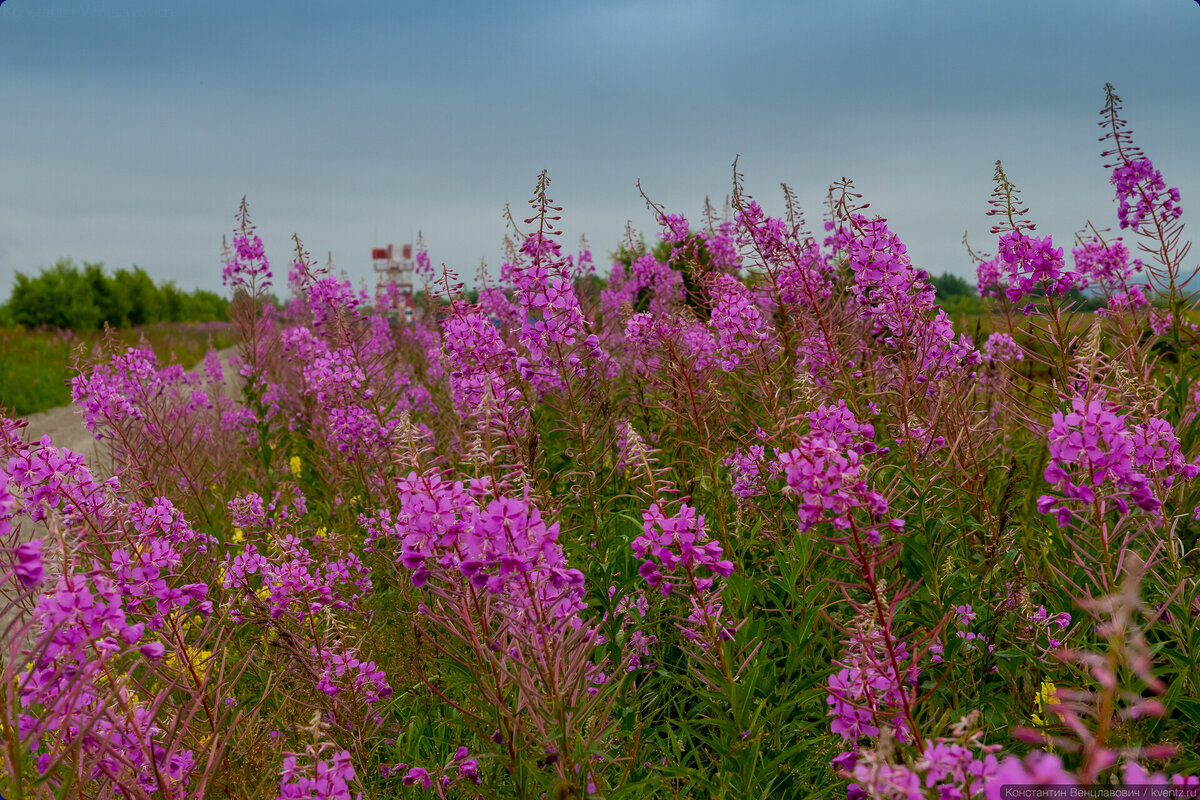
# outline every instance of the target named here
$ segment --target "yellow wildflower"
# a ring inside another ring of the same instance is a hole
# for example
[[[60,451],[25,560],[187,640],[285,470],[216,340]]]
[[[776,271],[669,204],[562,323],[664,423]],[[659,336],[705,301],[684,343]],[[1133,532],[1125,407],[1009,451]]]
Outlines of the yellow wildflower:
[[[1057,702],[1057,689],[1054,683],[1048,680],[1043,680],[1038,692],[1035,697],[1035,704],[1037,711],[1032,718],[1033,722],[1041,727],[1047,724],[1045,719],[1052,716],[1051,706]]]
[[[186,649],[187,662],[202,676],[207,673],[208,667],[208,662],[212,655],[211,651],[203,650],[189,646]],[[164,661],[164,666],[170,669],[180,671],[180,664],[174,652],[169,653]]]
[[[233,530],[233,535],[230,541],[235,544],[240,543],[244,540],[244,533],[242,529],[235,527]]]
[[[299,479],[302,471],[302,462],[299,456],[292,456],[289,461],[289,468],[293,477]]]
[[[327,538],[327,527],[321,526],[314,534],[315,538],[323,540]]]

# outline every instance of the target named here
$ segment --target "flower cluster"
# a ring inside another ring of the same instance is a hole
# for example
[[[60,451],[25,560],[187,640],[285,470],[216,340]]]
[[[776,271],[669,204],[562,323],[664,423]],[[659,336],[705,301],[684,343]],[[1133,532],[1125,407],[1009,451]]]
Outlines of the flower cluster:
[[[911,705],[917,674],[916,667],[904,670],[904,663],[909,660],[907,645],[903,641],[893,642],[890,655],[880,631],[868,628],[853,633],[848,643],[843,661],[836,665],[841,667],[828,678],[828,701],[832,732],[840,736],[851,746],[856,746],[861,739],[879,737],[882,725],[889,727],[901,741],[909,741],[912,735],[904,715],[906,707]]]
[[[998,297],[1005,292],[1006,288],[1002,281],[1003,277],[1000,265],[1000,257],[990,259],[979,262],[976,269],[978,291],[981,297]]]
[[[329,759],[321,758],[319,752],[310,747],[305,760],[312,764],[301,764],[297,754],[289,753],[284,756],[278,796],[278,800],[361,800],[362,792],[351,794],[351,787],[357,780],[350,753],[344,750],[336,753]]]
[[[1149,158],[1142,158],[1116,166],[1113,172],[1111,181],[1116,190],[1116,198],[1118,202],[1118,218],[1121,229],[1131,228],[1137,232],[1148,220],[1169,222],[1182,216],[1179,188],[1167,188],[1161,172],[1155,168]]]
[[[384,778],[402,775],[402,785],[413,786],[430,791],[437,789],[442,792],[458,782],[464,781],[470,784],[479,785],[482,781],[479,771],[478,759],[470,757],[469,749],[465,746],[459,748],[449,763],[440,770],[433,773],[423,767],[410,767],[403,763],[390,766],[384,765],[381,769]]]
[[[1107,498],[1124,514],[1130,510],[1127,498],[1144,511],[1156,512],[1162,504],[1143,468],[1147,468],[1168,487],[1176,476],[1195,477],[1200,468],[1184,462],[1174,431],[1166,421],[1155,418],[1130,426],[1126,417],[1101,400],[1075,397],[1068,412],[1054,412],[1047,436],[1051,460],[1045,471],[1045,480],[1064,494],[1064,499],[1045,494],[1037,500],[1040,513],[1055,513],[1060,527],[1070,523],[1073,510],[1079,505],[1104,504]]]
[[[251,290],[264,291],[270,287],[272,275],[269,262],[266,257],[263,243],[260,237],[250,232],[246,232],[233,236],[233,253],[225,264],[222,275],[224,284],[234,290]]]
[[[676,586],[671,582],[689,581],[702,591],[714,585],[712,575],[727,577],[733,573],[733,562],[722,558],[723,553],[720,544],[706,538],[704,515],[698,515],[693,507],[682,503],[675,515],[667,518],[657,504],[652,504],[643,514],[643,533],[632,541],[632,548],[639,559],[643,560],[638,572],[648,584],[666,595]],[[702,566],[707,574],[696,572]]]
[[[374,661],[366,662],[359,659],[355,650],[336,651],[329,648],[316,649],[312,648],[312,655],[320,667],[321,676],[315,685],[317,689],[332,697],[340,695],[347,690],[366,703],[377,703],[391,696],[392,690],[383,671],[377,667]]]
[[[981,350],[982,361],[989,364],[1020,361],[1024,360],[1024,351],[1011,335],[1003,332],[990,333]]]
[[[378,534],[400,545],[397,560],[412,573],[412,582],[419,586],[435,576],[444,581],[455,576],[476,589],[504,597],[514,617],[527,620],[558,619],[579,627],[578,613],[583,609],[583,574],[568,567],[558,542],[558,523],[547,525],[538,508],[526,499],[500,496],[481,506],[460,482],[451,483],[436,475],[419,475],[413,472],[397,482],[400,510],[398,516],[380,518],[376,527]]]
[[[711,321],[716,334],[721,367],[726,370],[734,369],[747,356],[770,341],[772,333],[762,313],[743,284],[731,275],[720,275],[714,283],[713,290],[714,300]]]
[[[853,765],[841,764],[855,782],[848,786],[847,800],[865,800],[869,798],[884,798],[900,800],[911,798],[925,798],[928,790],[936,797],[963,800],[983,797],[989,786],[994,785],[999,769],[999,763],[994,753],[999,749],[999,745],[983,746],[974,737],[964,742],[943,738],[927,743],[920,759],[913,765],[889,762],[880,752],[881,748],[864,750],[853,756]]]
[[[848,529],[851,525],[851,514],[855,509],[865,508],[873,521],[887,513],[887,502],[881,494],[870,489],[860,452],[852,447],[842,447],[834,439],[818,434],[810,434],[801,438],[799,446],[788,452],[779,454],[779,459],[789,489],[799,500],[798,513],[802,532],[827,518],[837,529]],[[878,541],[878,533],[872,526],[867,533],[874,541]]]
[[[1016,302],[1026,295],[1040,293],[1048,297],[1066,294],[1078,286],[1079,280],[1077,274],[1064,270],[1063,249],[1054,247],[1051,237],[1031,237],[1018,229],[1004,234],[999,241],[999,258],[1009,279],[1005,294],[1010,301]]]
[[[729,468],[733,476],[733,493],[739,500],[744,501],[763,494],[765,490],[766,459],[764,445],[751,445],[744,450],[739,449],[721,462]]]
[[[274,538],[273,553],[261,553],[256,543],[246,543],[238,555],[227,554],[222,571],[224,588],[238,590],[243,597],[242,606],[233,608],[233,616],[238,619],[244,618],[248,608],[264,607],[270,619],[277,620],[287,616],[301,622],[318,615],[326,608],[349,610],[371,587],[368,571],[356,553],[350,552],[337,559],[324,558],[320,563],[295,535],[289,533]]]

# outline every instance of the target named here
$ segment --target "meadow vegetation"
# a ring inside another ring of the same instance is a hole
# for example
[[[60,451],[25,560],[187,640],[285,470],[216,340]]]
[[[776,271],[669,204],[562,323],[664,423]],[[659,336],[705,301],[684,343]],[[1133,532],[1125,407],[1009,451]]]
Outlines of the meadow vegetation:
[[[848,181],[835,185],[819,231],[809,228],[787,187],[777,216],[751,197],[735,165],[728,205],[691,220],[647,200],[659,224],[650,244],[631,232],[602,280],[587,248],[565,253],[546,174],[538,176],[528,214],[511,221],[503,266],[467,299],[455,274],[420,251],[421,313],[404,325],[398,286],[370,294],[314,264],[298,239],[284,278],[269,263],[243,203],[223,267],[240,354],[230,369],[211,355],[195,374],[115,341],[79,368],[72,396],[112,460],[94,475],[77,454],[20,440],[20,422],[0,421],[0,574],[7,595],[0,669],[2,790],[7,798],[816,798],[998,798],[1009,784],[1148,784],[1200,790],[1200,549],[1200,376],[1180,194],[1134,143],[1109,86],[1100,119],[1117,208],[1117,230],[1088,225],[1068,251],[1037,235],[1013,179],[996,163],[988,255],[976,252],[976,298],[921,270]],[[965,329],[938,302],[935,283],[978,321]],[[287,301],[272,301],[275,283],[286,281]]]

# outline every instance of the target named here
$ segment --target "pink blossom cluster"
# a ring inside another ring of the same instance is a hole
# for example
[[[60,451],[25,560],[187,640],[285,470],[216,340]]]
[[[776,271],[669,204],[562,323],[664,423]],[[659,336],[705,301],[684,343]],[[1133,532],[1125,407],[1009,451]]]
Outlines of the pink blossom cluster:
[[[1005,294],[1010,301],[1016,302],[1026,295],[1041,293],[1048,297],[1066,294],[1079,285],[1079,277],[1075,272],[1065,271],[1062,248],[1054,248],[1051,237],[1030,237],[1020,230],[1013,230],[1001,236],[999,242],[999,258],[1009,279]]]
[[[508,382],[515,377],[516,351],[504,342],[497,328],[481,313],[470,311],[448,317],[443,327],[446,366],[455,404],[460,413],[478,415],[486,399],[495,411],[504,418],[516,421],[522,419],[525,413],[520,390]]]
[[[904,671],[904,664],[910,660],[906,642],[893,640],[890,655],[881,632],[874,628],[854,632],[848,642],[843,660],[835,664],[839,669],[829,676],[827,701],[832,731],[854,748],[861,739],[879,737],[882,725],[891,728],[899,740],[906,742],[912,741],[912,733],[904,716],[906,707],[911,706],[913,695],[912,685],[916,683],[917,670],[914,666]]]
[[[232,608],[235,619],[244,617],[246,608],[263,605],[271,619],[278,620],[286,616],[301,621],[312,618],[328,608],[343,610],[349,609],[372,588],[368,571],[356,553],[349,552],[334,560],[326,556],[320,563],[293,533],[274,536],[274,546],[268,554],[260,552],[257,544],[248,541],[237,555],[227,553],[224,566],[223,588],[238,590],[243,597],[241,604]]]
[[[915,764],[893,763],[882,758],[876,750],[869,749],[858,754],[851,753],[838,764],[856,782],[848,785],[847,800],[865,800],[870,797],[900,800],[922,800],[929,796],[957,800],[983,797],[987,787],[993,783],[999,770],[999,763],[995,754],[999,745],[985,746],[973,740],[962,742],[945,739],[927,742],[920,758]]]
[[[15,576],[22,586],[28,588],[36,587],[43,581],[45,573],[42,557],[43,537],[21,542],[14,547],[0,547],[0,552],[4,553],[0,566],[0,586],[6,585],[10,575]],[[10,493],[5,472],[0,471],[0,538],[8,537],[14,530],[13,519],[17,510],[17,498]]]
[[[1161,218],[1164,223],[1181,217],[1180,193],[1178,188],[1167,188],[1161,172],[1154,167],[1150,159],[1142,158],[1115,167],[1111,178],[1118,202],[1118,218],[1121,229],[1131,228],[1138,232],[1148,220],[1155,223]]]
[[[815,433],[801,437],[799,446],[778,456],[788,487],[799,503],[800,530],[805,531],[826,518],[838,529],[850,528],[852,511],[861,508],[868,512],[868,536],[874,541],[879,541],[874,521],[886,514],[888,506],[884,497],[870,488],[860,451],[852,447],[843,447],[830,437]]]
[[[549,236],[534,233],[521,242],[520,254],[525,257],[509,268],[520,306],[527,316],[521,332],[520,341],[527,348],[528,356],[519,356],[516,363],[524,376],[541,388],[558,387],[564,374],[583,376],[589,364],[602,364],[606,358],[597,336],[588,332],[588,326],[575,293],[568,263],[562,256],[560,244]],[[579,353],[572,351],[578,341],[585,348]]]
[[[601,309],[614,316],[618,316],[624,304],[635,305],[644,294],[647,299],[648,310],[655,315],[668,313],[682,303],[684,292],[682,274],[665,263],[658,261],[652,253],[646,253],[634,259],[628,268],[621,264],[615,264],[610,275],[608,287],[601,291]]]
[[[402,775],[402,785],[413,786],[429,791],[438,790],[443,791],[461,781],[476,785],[481,783],[478,759],[470,757],[469,749],[464,746],[458,749],[448,764],[440,770],[431,773],[429,769],[422,767],[410,767],[406,764],[384,765],[381,769],[384,778]]]
[[[982,362],[991,364],[1020,361],[1024,360],[1024,350],[1013,338],[1010,334],[1003,332],[990,333],[981,350]]]
[[[119,589],[102,574],[86,575],[71,573],[61,575],[54,590],[43,594],[34,612],[39,638],[36,658],[29,671],[17,677],[22,714],[18,718],[21,737],[38,757],[38,770],[45,774],[66,748],[78,747],[90,757],[92,779],[104,778],[139,784],[144,791],[157,791],[162,774],[185,785],[194,762],[193,751],[166,747],[158,742],[166,735],[147,708],[123,695],[122,704],[114,707],[107,684],[114,670],[128,670],[139,658],[154,661],[162,658],[166,649],[160,641],[146,635],[146,624],[129,622]]]
[[[636,556],[643,560],[638,571],[643,580],[666,597],[679,587],[687,596],[690,608],[688,615],[677,625],[684,636],[707,649],[717,641],[732,639],[736,627],[722,621],[723,607],[719,600],[723,585],[715,585],[715,577],[729,577],[735,571],[732,561],[724,559],[721,544],[707,538],[704,516],[685,503],[681,504],[674,516],[667,517],[656,502],[643,512],[643,533],[632,541],[632,548]]]
[[[1094,236],[1072,249],[1072,255],[1075,262],[1075,271],[1080,276],[1081,288],[1086,288],[1093,283],[1106,287],[1116,287],[1126,284],[1135,272],[1141,271],[1142,267],[1140,260],[1130,262],[1128,249],[1119,237],[1107,243]]]
[[[337,752],[330,759],[322,758],[315,748],[310,747],[304,758],[312,764],[302,764],[296,753],[289,753],[284,756],[278,800],[362,800],[362,792],[352,793],[351,786],[358,781],[353,767],[351,754],[344,750]]]
[[[686,379],[697,380],[706,374],[718,364],[721,357],[718,345],[707,326],[696,320],[681,316],[640,313],[630,317],[623,331],[627,346],[632,350],[631,361],[633,368],[640,374],[648,378],[661,380],[664,364],[670,377],[686,375]]]
[[[1061,612],[1054,614],[1048,613],[1044,605],[1040,605],[1029,618],[1029,624],[1023,629],[1023,634],[1035,642],[1042,654],[1047,654],[1063,646],[1066,631],[1071,623],[1071,614],[1067,612]]]
[[[688,580],[703,592],[713,586],[713,575],[727,577],[733,573],[733,562],[722,558],[723,553],[719,542],[707,539],[704,516],[685,502],[672,517],[667,517],[656,503],[643,512],[643,533],[632,541],[632,547],[638,558],[643,560],[638,572],[645,581],[665,595],[670,594],[677,583]],[[700,567],[704,567],[705,573],[697,572]]]
[[[361,661],[355,649],[337,650],[326,647],[319,650],[315,647],[310,651],[320,669],[320,676],[316,683],[317,689],[332,697],[341,695],[346,691],[364,702],[371,704],[378,703],[392,695],[392,689],[383,670],[378,668],[374,661]]]
[[[396,483],[400,508],[397,516],[385,515],[374,522],[371,541],[374,547],[379,538],[388,538],[400,547],[396,559],[412,573],[412,582],[419,587],[433,577],[440,582],[464,580],[473,587],[504,598],[514,619],[545,621],[553,619],[579,626],[578,613],[584,609],[582,572],[568,567],[559,543],[559,523],[547,524],[538,508],[527,499],[501,496],[484,503],[477,501],[459,481],[452,483],[435,474],[419,475],[413,472]]]
[[[806,413],[812,433],[825,437],[841,448],[854,448],[861,454],[870,454],[876,451],[876,445],[871,441],[875,435],[875,426],[869,423],[860,423],[842,398],[835,403],[822,403],[815,409]]]
[[[733,493],[742,502],[764,494],[766,490],[765,481],[767,471],[764,445],[756,444],[743,449],[739,449],[721,462],[730,469],[733,476]]]
[[[742,360],[759,348],[769,348],[773,335],[773,327],[764,316],[743,284],[731,275],[719,275],[711,288],[715,299],[711,314],[711,323],[716,333],[717,347],[721,367],[726,370],[735,369]]]
[[[853,293],[863,315],[879,321],[895,337],[903,338],[913,334],[926,313],[935,306],[934,288],[924,270],[915,269],[907,254],[907,247],[888,228],[884,218],[867,219],[861,215],[853,215],[846,223],[835,228],[826,242],[844,254],[848,265],[854,272]]]
[[[260,237],[251,233],[242,233],[234,236],[233,243],[234,247],[232,256],[227,260],[223,269],[223,283],[234,290],[252,290],[263,291],[270,287],[272,275],[269,262],[265,256],[265,249]]]
[[[1110,499],[1122,514],[1128,513],[1130,500],[1144,511],[1157,512],[1161,503],[1143,469],[1150,468],[1157,479],[1167,486],[1179,475],[1188,480],[1200,471],[1200,467],[1185,463],[1173,428],[1163,420],[1154,417],[1143,423],[1133,423],[1102,400],[1074,397],[1069,412],[1054,411],[1047,435],[1051,460],[1045,471],[1045,479],[1063,494],[1063,498],[1045,494],[1037,500],[1040,513],[1055,513],[1060,526],[1070,523],[1073,510]]]
[[[999,297],[1007,288],[1003,282],[1003,276],[999,256],[991,259],[980,261],[976,269],[978,291],[981,297]]]
[[[884,218],[868,219],[859,214],[854,214],[841,226],[826,225],[833,231],[825,242],[843,254],[855,277],[851,288],[861,316],[872,323],[886,345],[908,355],[917,367],[913,380],[918,383],[934,383],[947,376],[962,363],[978,363],[978,356],[965,333],[956,337],[952,322],[943,310],[936,307],[935,291],[927,272],[913,267],[905,245],[888,228]]]
[[[53,447],[48,436],[37,445],[29,447],[21,445],[8,460],[0,474],[0,482],[8,482],[8,490],[20,503],[23,511],[37,522],[47,520],[50,512],[57,512],[70,521],[87,518],[105,520],[109,517],[110,492],[118,487],[115,479],[98,481],[88,468],[83,456],[68,449]]]

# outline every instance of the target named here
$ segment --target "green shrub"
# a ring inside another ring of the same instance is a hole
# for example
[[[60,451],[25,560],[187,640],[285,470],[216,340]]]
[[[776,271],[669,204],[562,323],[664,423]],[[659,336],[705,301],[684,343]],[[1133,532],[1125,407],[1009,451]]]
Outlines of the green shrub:
[[[53,267],[43,268],[35,278],[18,271],[9,301],[0,308],[0,326],[20,325],[31,328],[43,326],[81,331],[102,329],[105,324],[120,328],[164,322],[228,321],[230,301],[212,292],[199,290],[184,292],[172,282],[155,283],[145,270],[136,266],[131,269],[119,269],[111,276],[105,273],[103,264],[84,262],[82,270],[69,259],[61,259]]]

